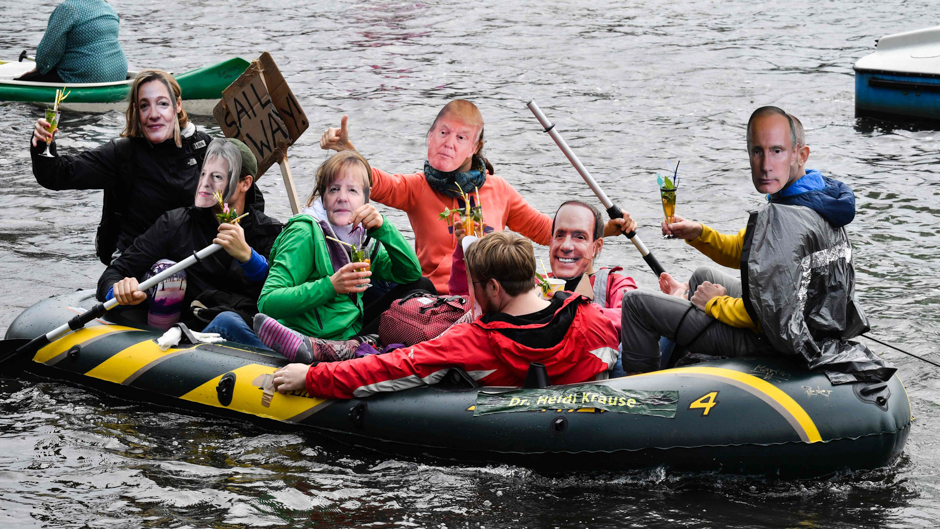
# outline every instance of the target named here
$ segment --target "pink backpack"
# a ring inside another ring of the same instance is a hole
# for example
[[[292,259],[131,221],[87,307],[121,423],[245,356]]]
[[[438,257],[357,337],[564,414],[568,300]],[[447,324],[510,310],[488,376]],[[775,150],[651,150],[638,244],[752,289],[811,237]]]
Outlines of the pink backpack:
[[[439,296],[424,292],[414,292],[403,298],[393,302],[389,309],[382,314],[379,329],[379,336],[381,343],[386,345],[402,343],[406,346],[436,338],[453,325],[470,310],[469,300],[460,296]]]

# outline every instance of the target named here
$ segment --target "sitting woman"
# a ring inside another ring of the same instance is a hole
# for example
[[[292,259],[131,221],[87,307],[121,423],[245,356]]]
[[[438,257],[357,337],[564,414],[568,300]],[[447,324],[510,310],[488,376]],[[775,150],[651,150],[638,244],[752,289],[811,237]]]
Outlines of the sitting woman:
[[[104,189],[104,200],[102,218],[95,241],[96,254],[108,266],[116,255],[130,247],[137,236],[145,232],[167,211],[192,205],[207,146],[213,138],[195,128],[182,107],[181,88],[171,75],[158,70],[145,70],[138,75],[131,88],[122,137],[91,150],[72,155],[59,155],[45,119],[39,119],[34,128],[31,151],[34,176],[39,184],[50,190],[81,189]],[[263,198],[253,182],[246,196],[247,203],[263,212]],[[52,157],[41,156],[47,140],[51,142]]]
[[[305,363],[315,360],[342,360],[347,354],[334,354],[334,350],[354,351],[361,339],[345,344],[328,344],[323,341],[346,341],[360,334],[372,334],[377,331],[380,315],[392,302],[412,290],[421,289],[433,292],[433,284],[422,277],[418,259],[410,245],[395,227],[368,202],[373,173],[366,159],[355,151],[347,150],[335,154],[319,167],[315,189],[303,214],[292,217],[272,248],[270,272],[258,303],[261,314],[255,317],[254,329],[261,341],[290,360]],[[370,277],[396,282],[398,286],[368,307],[362,307],[362,293],[369,287]],[[354,259],[353,245],[364,250],[366,258]]]
[[[268,266],[267,257],[283,226],[279,222],[266,216],[246,202],[246,193],[252,186],[252,172],[256,172],[256,161],[246,146],[237,140],[214,139],[209,145],[193,206],[175,209],[164,214],[106,269],[99,280],[97,294],[100,301],[116,298],[121,305],[138,305],[149,298],[148,325],[166,329],[182,318],[189,324],[201,327],[201,323],[190,315],[193,300],[226,299],[226,305],[244,307],[245,317],[249,319],[257,312],[255,304],[267,274]],[[139,282],[212,244],[220,244],[226,252],[216,252],[156,286],[147,294],[137,291]],[[238,223],[222,223],[216,215],[222,212],[219,194],[227,207],[244,216]]]
[[[55,8],[49,19],[46,31],[36,51],[36,67],[16,80],[24,81],[58,83],[98,83],[124,81],[127,75],[127,61],[118,39],[120,21],[116,12],[105,0],[66,0]]]

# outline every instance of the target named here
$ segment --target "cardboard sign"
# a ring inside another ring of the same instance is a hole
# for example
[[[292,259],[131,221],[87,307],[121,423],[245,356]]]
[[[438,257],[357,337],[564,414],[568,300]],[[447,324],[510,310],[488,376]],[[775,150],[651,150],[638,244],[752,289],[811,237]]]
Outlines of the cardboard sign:
[[[269,53],[264,52],[259,59],[254,61],[239,78],[223,91],[221,100],[214,109],[214,116],[225,136],[239,139],[248,145],[258,160],[258,174],[254,176],[256,180],[273,164],[281,161],[286,154],[287,148],[295,142],[309,126],[307,118]]]

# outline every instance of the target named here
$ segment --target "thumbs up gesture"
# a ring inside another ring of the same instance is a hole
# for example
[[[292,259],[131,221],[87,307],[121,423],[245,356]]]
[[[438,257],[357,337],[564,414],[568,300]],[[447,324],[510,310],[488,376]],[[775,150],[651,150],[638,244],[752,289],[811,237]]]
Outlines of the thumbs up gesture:
[[[328,128],[321,137],[320,142],[321,149],[327,150],[332,149],[337,151],[350,150],[355,150],[349,139],[347,124],[348,120],[348,115],[343,115],[340,128]]]

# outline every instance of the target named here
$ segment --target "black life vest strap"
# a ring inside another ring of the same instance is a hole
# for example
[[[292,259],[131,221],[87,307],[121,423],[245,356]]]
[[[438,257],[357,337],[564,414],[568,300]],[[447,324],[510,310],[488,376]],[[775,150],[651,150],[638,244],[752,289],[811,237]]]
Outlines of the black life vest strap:
[[[740,266],[742,293],[742,297],[745,309],[754,324],[759,326],[759,321],[751,299],[749,289],[748,266],[749,257],[752,247],[754,231],[759,213],[759,211],[754,211],[750,213],[745,232],[741,256]]]

